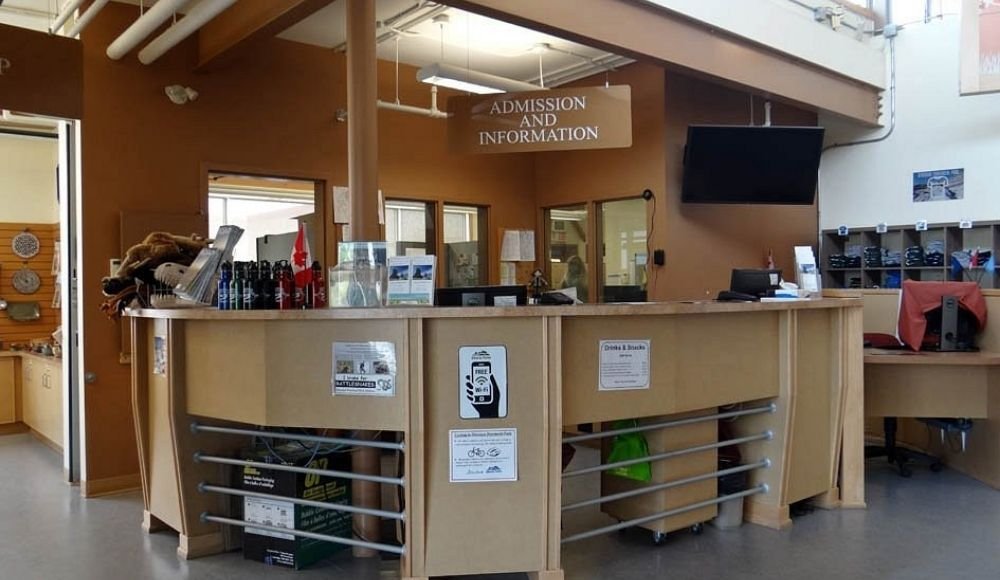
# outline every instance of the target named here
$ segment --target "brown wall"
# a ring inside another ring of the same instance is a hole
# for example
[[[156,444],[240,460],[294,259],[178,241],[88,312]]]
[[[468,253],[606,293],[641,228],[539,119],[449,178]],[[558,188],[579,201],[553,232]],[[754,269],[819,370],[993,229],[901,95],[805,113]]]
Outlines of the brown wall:
[[[101,300],[99,280],[107,270],[108,259],[120,255],[119,227],[121,211],[195,213],[205,210],[203,175],[208,168],[235,169],[326,180],[329,185],[346,184],[346,124],[334,122],[336,109],[346,107],[344,54],[276,39],[226,68],[207,74],[191,73],[197,57],[193,40],[182,44],[149,68],[140,64],[132,54],[117,62],[106,58],[105,47],[136,18],[134,7],[111,3],[84,33],[83,209],[83,295],[86,371],[96,373],[97,381],[86,386],[85,403],[88,448],[86,474],[88,481],[121,477],[138,472],[130,408],[129,367],[118,363],[120,329],[96,309]],[[455,158],[446,152],[443,121],[382,111],[380,115],[380,185],[389,196],[491,205],[509,197],[524,202],[529,209],[518,211],[520,203],[498,206],[493,213],[493,227],[530,227],[534,224],[531,184],[533,166],[530,156]],[[183,106],[172,105],[163,93],[164,86],[177,83],[190,86],[201,92],[198,100]],[[380,95],[387,100],[394,99],[392,66],[381,64]],[[406,103],[429,104],[428,88],[403,88],[401,98]],[[413,69],[401,66],[400,79],[415,85]]]
[[[768,249],[773,249],[776,266],[782,269],[785,277],[794,281],[793,245],[816,246],[818,227],[817,206],[724,205],[682,204],[680,200],[683,154],[689,124],[749,124],[749,97],[747,93],[736,91],[669,71],[666,76],[665,102],[666,114],[666,178],[665,195],[660,196],[666,239],[666,265],[659,274],[659,289],[654,295],[657,299],[689,299],[714,297],[718,291],[729,287],[730,269],[737,267],[765,267]],[[771,122],[776,125],[817,125],[815,113],[774,103]],[[756,98],[755,122],[759,124],[763,118],[762,99]]]
[[[40,305],[41,319],[31,322],[13,322],[6,313],[0,313],[0,339],[3,343],[3,348],[8,349],[12,343],[27,343],[32,339],[49,337],[60,324],[60,310],[51,307],[55,288],[55,277],[51,275],[53,256],[59,236],[59,224],[50,224],[0,223],[0,296],[10,302],[21,301],[37,301]],[[27,260],[17,257],[12,251],[12,238],[27,229],[39,238],[41,245],[39,254]],[[41,277],[41,286],[36,293],[29,295],[20,294],[13,288],[13,275],[25,264]]]
[[[628,149],[548,153],[536,154],[536,189],[539,206],[546,207],[604,199],[638,196],[647,187],[656,195],[656,215],[650,203],[646,219],[653,218],[651,249],[665,249],[666,265],[650,272],[649,300],[671,300],[713,297],[718,291],[729,287],[729,271],[735,267],[764,267],[768,249],[773,248],[776,264],[793,280],[793,245],[815,245],[818,227],[816,206],[730,205],[697,205],[680,203],[683,152],[689,124],[749,124],[749,95],[646,64],[634,64],[610,75],[610,83],[632,85],[633,147]],[[816,114],[775,103],[772,115],[773,124],[816,125]],[[592,85],[604,82],[604,74],[575,83]],[[758,124],[763,118],[762,99],[757,98],[755,117]]]

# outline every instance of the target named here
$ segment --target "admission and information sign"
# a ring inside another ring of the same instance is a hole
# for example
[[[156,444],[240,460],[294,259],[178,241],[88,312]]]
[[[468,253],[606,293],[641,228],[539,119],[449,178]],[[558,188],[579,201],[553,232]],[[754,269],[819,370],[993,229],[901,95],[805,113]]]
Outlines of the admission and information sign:
[[[449,142],[453,151],[464,153],[498,153],[616,148],[630,147],[632,142],[631,111],[631,91],[628,85],[606,87],[584,87],[449,98],[449,107],[452,117],[448,120]]]

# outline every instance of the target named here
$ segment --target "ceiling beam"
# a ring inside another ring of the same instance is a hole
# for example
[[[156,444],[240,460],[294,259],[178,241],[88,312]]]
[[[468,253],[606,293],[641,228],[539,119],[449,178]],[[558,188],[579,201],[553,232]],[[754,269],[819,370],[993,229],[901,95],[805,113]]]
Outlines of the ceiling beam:
[[[878,125],[879,89],[718,30],[713,29],[654,5],[632,0],[442,0],[449,5],[558,36],[615,53],[708,77],[724,84],[766,95],[812,109],[824,110],[872,126]]]
[[[228,62],[257,43],[273,37],[286,29],[332,3],[335,0],[241,0],[209,22],[198,31],[198,71],[210,70]]]

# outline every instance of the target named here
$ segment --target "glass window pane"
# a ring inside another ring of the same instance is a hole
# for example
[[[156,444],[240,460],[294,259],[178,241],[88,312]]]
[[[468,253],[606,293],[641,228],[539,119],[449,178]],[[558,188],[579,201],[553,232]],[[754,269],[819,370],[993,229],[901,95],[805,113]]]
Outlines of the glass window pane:
[[[602,287],[601,297],[603,302],[630,302],[646,300],[646,265],[647,243],[646,220],[646,203],[642,198],[602,203],[600,207],[603,253],[600,282]]]
[[[313,203],[302,199],[273,197],[258,197],[213,193],[209,197],[209,221],[212,234],[217,231],[217,227],[223,223],[240,227],[244,232],[233,252],[233,259],[237,261],[248,261],[257,260],[257,239],[266,235],[277,235],[297,232],[298,228],[299,218],[308,218],[313,212]],[[224,207],[224,216],[217,213]],[[315,232],[310,232],[310,239],[315,236]]]
[[[472,206],[444,205],[444,286],[449,287],[480,286],[487,282],[488,272],[486,267],[487,247],[487,240],[478,238],[479,224],[486,219],[486,209]]]
[[[587,261],[587,211],[585,205],[555,208],[547,211],[547,257],[549,261],[549,272],[551,287],[561,289],[576,288],[577,298],[584,302],[589,302],[589,290]]]
[[[434,219],[430,204],[423,202],[413,202],[397,200],[386,200],[386,229],[387,253],[389,257],[400,255],[425,255],[434,253],[433,242],[433,229]]]

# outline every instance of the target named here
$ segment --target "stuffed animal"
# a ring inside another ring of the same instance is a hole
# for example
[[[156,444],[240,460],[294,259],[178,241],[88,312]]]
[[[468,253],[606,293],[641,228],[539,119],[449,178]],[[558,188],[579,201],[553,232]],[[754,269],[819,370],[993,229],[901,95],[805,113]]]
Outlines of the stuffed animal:
[[[158,266],[167,263],[173,263],[183,266],[189,266],[203,249],[211,242],[200,235],[180,236],[164,232],[152,232],[141,242],[128,249],[115,276],[102,279],[102,293],[109,298],[101,307],[112,319],[119,317],[121,313],[134,299],[139,298],[141,303],[143,294],[139,288],[156,283],[155,273]]]

